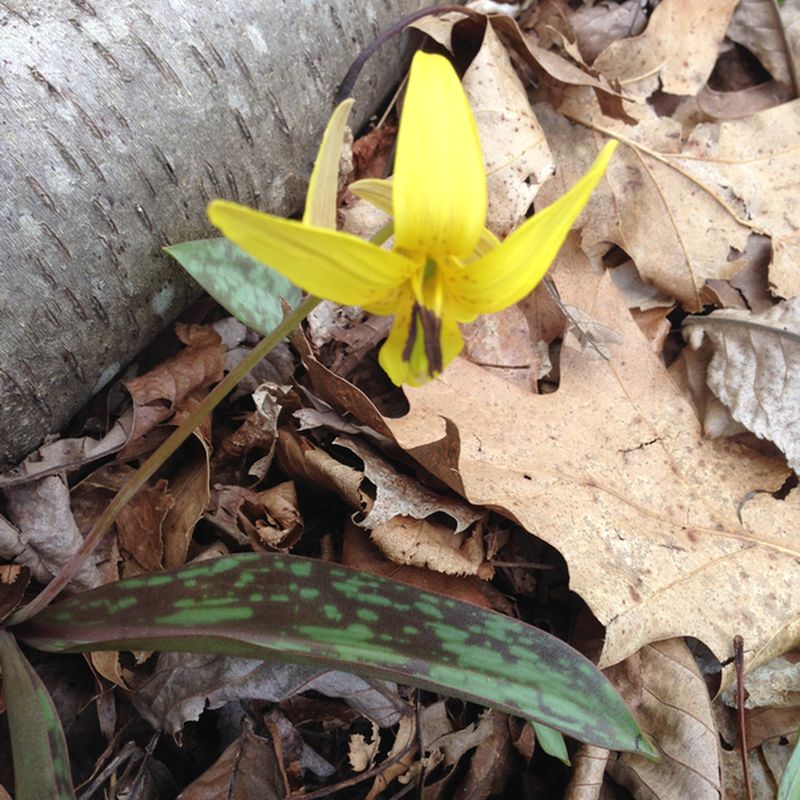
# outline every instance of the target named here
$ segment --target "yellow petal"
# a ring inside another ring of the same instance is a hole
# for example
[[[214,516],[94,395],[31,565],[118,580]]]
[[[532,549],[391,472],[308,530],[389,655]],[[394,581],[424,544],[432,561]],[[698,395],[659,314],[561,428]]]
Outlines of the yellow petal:
[[[347,186],[354,194],[389,215],[393,214],[392,180],[383,179],[362,179]],[[491,231],[484,227],[481,231],[480,237],[472,253],[468,258],[476,258],[485,254],[499,245],[499,240]]]
[[[311,226],[294,220],[286,220],[230,202],[217,200],[208,205],[208,218],[230,240],[256,259],[276,270],[311,294],[346,305],[364,305],[376,302],[404,282],[415,268],[413,262],[394,252],[381,249],[348,234]]]
[[[440,319],[433,319],[428,309],[428,324],[423,323],[418,307],[415,313],[415,296],[409,285],[403,292],[395,309],[396,315],[391,331],[379,354],[379,363],[395,385],[409,384],[416,387],[425,384],[441,372],[456,357],[463,347],[463,340],[456,321],[453,317],[445,315]],[[431,323],[437,325],[439,330],[432,339]],[[439,363],[431,364],[431,356]]]
[[[580,214],[605,171],[618,142],[610,141],[605,146],[584,177],[559,199],[529,219],[496,248],[460,271],[449,270],[445,276],[448,295],[457,308],[458,319],[465,322],[479,314],[491,313],[505,308],[524,298],[540,281],[550,266],[574,222]]]
[[[392,181],[383,179],[362,179],[351,183],[347,188],[358,197],[368,202],[380,210],[389,215],[393,215],[392,188]]]
[[[449,61],[442,56],[418,52],[413,59],[398,137],[393,191],[396,247],[411,254],[434,258],[450,254],[465,259],[472,252],[480,236],[486,217],[486,180],[477,128],[459,79]]]
[[[303,219],[304,223],[332,229],[336,229],[336,203],[338,188],[339,165],[345,128],[349,114],[353,104],[353,99],[347,99],[337,106],[329,121],[322,139],[310,180]]]

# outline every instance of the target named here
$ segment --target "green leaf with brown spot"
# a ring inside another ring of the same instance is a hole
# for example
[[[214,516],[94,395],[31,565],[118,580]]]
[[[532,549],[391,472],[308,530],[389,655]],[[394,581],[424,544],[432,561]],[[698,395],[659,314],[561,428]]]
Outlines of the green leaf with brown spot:
[[[124,580],[59,602],[15,629],[24,640],[40,649],[70,652],[128,649],[213,653],[313,664],[400,682],[462,698],[544,724],[576,739],[611,749],[655,755],[627,707],[604,676],[589,661],[560,640],[520,621],[453,599],[323,561],[275,555],[243,554],[198,563],[177,570]]]
[[[12,744],[15,779],[15,795],[18,800],[75,800],[64,733],[51,698],[46,688],[9,633],[0,629],[0,665]]]

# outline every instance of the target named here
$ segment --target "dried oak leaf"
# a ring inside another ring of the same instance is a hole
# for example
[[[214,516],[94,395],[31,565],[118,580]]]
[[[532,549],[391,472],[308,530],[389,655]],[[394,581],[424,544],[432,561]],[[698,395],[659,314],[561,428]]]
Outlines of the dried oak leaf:
[[[524,219],[540,186],[553,172],[555,168],[545,136],[532,110],[525,90],[512,64],[508,53],[491,25],[487,23],[482,45],[463,77],[463,86],[474,114],[482,146],[487,176],[487,192],[488,196],[487,227],[502,239],[518,227]]]
[[[526,395],[466,362],[458,360],[440,379],[425,387],[407,390],[411,411],[404,418],[383,420],[399,445],[475,505],[495,508],[559,550],[568,563],[572,589],[581,595],[607,630],[601,664],[614,664],[652,641],[683,635],[698,637],[723,661],[732,655],[732,637],[739,632],[747,640],[749,663],[761,663],[788,648],[800,631],[800,558],[795,536],[800,520],[800,489],[780,501],[769,495],[783,484],[787,474],[782,464],[725,441],[704,440],[693,410],[673,386],[660,359],[653,353],[607,277],[595,284],[586,272],[562,282],[555,276],[563,298],[620,332],[623,344],[611,350],[610,359],[589,359],[567,350],[562,355],[562,382],[556,394]]]
[[[645,99],[659,88],[668,93],[678,95],[694,95],[702,88],[713,70],[731,15],[739,0],[708,0],[700,4],[692,0],[662,0],[652,13],[645,31],[641,35],[612,42],[594,61],[593,67],[608,79],[618,81],[626,93]]]
[[[729,279],[742,265],[729,257],[732,251],[744,252],[752,233],[770,236],[774,250],[768,278],[773,292],[784,298],[800,294],[800,272],[797,267],[800,249],[800,99],[740,119],[696,126],[684,142],[680,123],[667,117],[658,117],[649,106],[636,106],[639,124],[631,129],[603,114],[590,94],[576,89],[565,101],[561,112],[586,127],[574,126],[539,103],[536,113],[548,135],[559,169],[556,178],[546,183],[536,200],[548,201],[573,182],[598,150],[597,131],[620,139],[626,146],[618,150],[600,187],[591,200],[592,220],[584,229],[585,242],[615,242],[631,256],[644,280],[682,303],[688,310],[699,311],[704,303],[701,293],[708,279]]]

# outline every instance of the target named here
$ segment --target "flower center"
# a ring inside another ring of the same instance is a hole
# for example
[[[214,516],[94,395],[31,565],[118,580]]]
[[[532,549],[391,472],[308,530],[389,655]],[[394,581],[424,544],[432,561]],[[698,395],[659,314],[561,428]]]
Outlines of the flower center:
[[[404,361],[408,362],[416,374],[436,375],[443,370],[443,360],[441,343],[443,295],[443,285],[439,268],[433,259],[428,258],[424,266],[412,280],[412,287],[416,298],[412,307],[412,315],[408,335],[402,355]]]

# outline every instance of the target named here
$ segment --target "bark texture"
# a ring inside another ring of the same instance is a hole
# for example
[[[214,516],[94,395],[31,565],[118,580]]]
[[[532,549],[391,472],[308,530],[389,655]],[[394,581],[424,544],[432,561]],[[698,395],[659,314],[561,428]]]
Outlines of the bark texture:
[[[190,301],[197,289],[178,267],[159,252],[164,245],[212,235],[203,210],[211,197],[227,198],[285,215],[300,208],[314,154],[337,86],[356,54],[394,21],[426,4],[424,0],[138,0],[59,0],[4,0],[0,5],[0,319],[0,464],[15,461],[64,423]],[[357,85],[355,123],[364,122],[399,74],[400,49],[391,43],[372,59]]]

